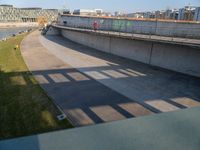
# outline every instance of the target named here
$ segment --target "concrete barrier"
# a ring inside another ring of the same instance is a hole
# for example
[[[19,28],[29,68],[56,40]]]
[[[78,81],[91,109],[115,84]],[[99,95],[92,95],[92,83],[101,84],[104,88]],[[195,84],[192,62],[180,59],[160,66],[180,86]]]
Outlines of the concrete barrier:
[[[104,30],[130,33],[147,34],[154,35],[169,36],[178,37],[191,38],[195,38],[200,39],[200,23],[196,22],[189,22],[169,21],[165,21],[145,20],[139,20],[123,19],[113,18],[93,17],[80,16],[66,15],[61,15],[58,19],[59,24],[61,25],[65,25],[69,27],[75,27],[91,29],[92,27],[93,22],[96,21],[99,23],[99,29]]]
[[[101,51],[113,54],[119,56],[137,61],[148,64],[154,66],[160,67],[178,72],[184,73],[190,75],[200,77],[200,50],[196,48],[185,46],[171,44],[151,42],[152,41],[147,41],[128,39],[119,38],[110,36],[106,36],[89,33],[68,30],[62,29],[61,33],[64,37],[80,44],[94,48]]]
[[[51,26],[50,26],[46,33],[46,35],[60,35],[61,34],[61,30],[58,29]]]

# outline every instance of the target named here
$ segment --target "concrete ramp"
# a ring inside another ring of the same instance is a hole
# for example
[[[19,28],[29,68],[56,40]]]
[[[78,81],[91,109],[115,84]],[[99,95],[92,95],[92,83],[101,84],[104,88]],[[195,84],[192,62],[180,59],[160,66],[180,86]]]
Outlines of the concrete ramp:
[[[38,31],[31,33],[21,44],[22,54],[27,65],[34,75],[37,81],[58,106],[63,110],[74,126],[82,126],[113,121],[142,116],[165,112],[174,111],[191,107],[200,106],[200,79],[167,70],[154,68],[148,65],[116,56],[87,47],[73,42],[59,36],[41,36]]]

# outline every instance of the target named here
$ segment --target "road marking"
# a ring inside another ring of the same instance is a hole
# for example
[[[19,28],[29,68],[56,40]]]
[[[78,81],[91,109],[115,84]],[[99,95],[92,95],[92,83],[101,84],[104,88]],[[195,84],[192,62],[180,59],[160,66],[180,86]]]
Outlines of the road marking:
[[[54,82],[59,83],[65,82],[69,82],[71,81],[64,76],[65,75],[60,74],[56,73],[58,74],[50,74],[48,75]]]
[[[155,100],[151,101],[146,101],[144,102],[151,106],[163,112],[166,112],[178,110],[179,108],[163,100]]]
[[[128,112],[136,117],[139,116],[149,115],[153,114],[155,114],[141,105],[137,103],[133,102],[130,103],[125,103],[117,105],[119,106]]]
[[[110,121],[121,120],[126,118],[113,108],[110,106],[98,106],[94,107],[90,107],[91,110],[104,121],[106,122]]]
[[[82,81],[91,80],[84,75],[78,72],[71,72],[66,74],[68,75],[72,78],[77,81]]]
[[[177,103],[190,108],[191,107],[193,107],[200,106],[200,102],[194,100],[190,98],[184,97],[180,97],[182,98],[176,98],[170,99],[173,101]]]

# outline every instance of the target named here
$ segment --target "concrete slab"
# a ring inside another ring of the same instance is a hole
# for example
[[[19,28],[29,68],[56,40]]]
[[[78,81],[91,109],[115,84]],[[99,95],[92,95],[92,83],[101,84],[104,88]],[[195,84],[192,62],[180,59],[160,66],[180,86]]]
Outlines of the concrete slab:
[[[147,117],[141,117],[108,123],[98,125],[59,131],[15,139],[8,140],[4,141],[0,141],[0,149],[3,150],[57,150],[55,149],[64,150],[68,149],[73,150],[103,150],[147,150],[145,149],[152,150],[199,150],[200,146],[199,142],[200,136],[200,116],[199,118],[200,111],[200,107],[195,108],[186,109],[168,113],[164,113],[157,115],[145,116]]]
[[[138,76],[137,74],[123,69],[118,69],[119,71],[128,75],[131,76],[135,77]]]
[[[124,78],[129,76],[126,75],[121,73],[114,70],[103,70],[102,72],[114,78]]]
[[[68,118],[70,119],[74,126],[86,125],[95,124],[95,122],[89,117],[88,116],[82,109],[75,108],[77,109],[68,109],[64,110],[65,114],[67,114]]]
[[[34,77],[37,81],[38,82],[41,84],[48,84],[50,82],[42,75],[34,75]]]
[[[180,98],[175,98],[171,100],[173,101],[180,104],[189,108],[191,107],[195,107],[200,106],[200,102],[193,100],[189,98],[184,97],[186,98],[182,97]]]
[[[161,69],[153,68],[150,66],[111,55],[77,44],[58,36],[43,37],[38,32],[34,32],[25,39],[22,43],[22,54],[28,67],[36,77],[40,77],[39,82],[43,88],[54,101],[58,105],[63,109],[67,116],[75,126],[82,126],[92,124],[101,123],[112,120],[129,118],[169,111],[172,111],[187,107],[196,106],[196,104],[184,104],[183,102],[173,101],[173,99],[179,99],[188,98],[198,103],[200,100],[200,79],[193,77]],[[153,103],[150,102],[161,99],[162,103],[158,101]],[[67,78],[70,82],[64,82]]]
[[[94,79],[99,80],[106,79],[110,78],[109,77],[99,72],[95,71],[86,71],[85,74],[86,74]]]
[[[59,74],[49,74],[49,76],[54,82],[59,83],[65,82],[69,82],[71,81],[64,76],[65,75]]]
[[[110,106],[98,106],[96,107],[90,107],[90,109],[102,119],[102,120],[106,122],[120,120],[127,118],[125,117],[118,112],[113,108]]]
[[[133,103],[129,103],[119,104],[119,106],[133,115],[137,117],[140,116],[150,115],[154,114],[153,112],[147,109],[141,105],[137,103],[131,102]]]
[[[82,74],[78,72],[71,72],[66,74],[68,75],[76,81],[85,81],[90,79],[88,78]]]
[[[156,100],[152,101],[147,101],[146,103],[159,110],[163,112],[174,111],[179,109],[179,108],[173,105],[168,103],[168,102],[161,100]]]

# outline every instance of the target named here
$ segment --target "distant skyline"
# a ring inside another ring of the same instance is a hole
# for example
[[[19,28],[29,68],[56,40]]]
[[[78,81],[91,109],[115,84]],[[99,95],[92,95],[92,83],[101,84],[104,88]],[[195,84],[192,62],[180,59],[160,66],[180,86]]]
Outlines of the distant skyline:
[[[185,6],[190,4],[192,6],[199,6],[200,8],[200,0],[176,0],[178,1],[172,0],[58,0],[54,1],[44,0],[33,0],[35,1],[27,0],[0,0],[0,4],[10,4],[15,6],[13,7],[33,7],[52,8],[61,9],[65,8],[69,8],[70,10],[79,9],[89,9],[100,8],[106,11],[114,12],[115,11],[121,11],[127,13],[142,11],[164,10],[168,8],[172,9],[177,8],[181,8]]]

